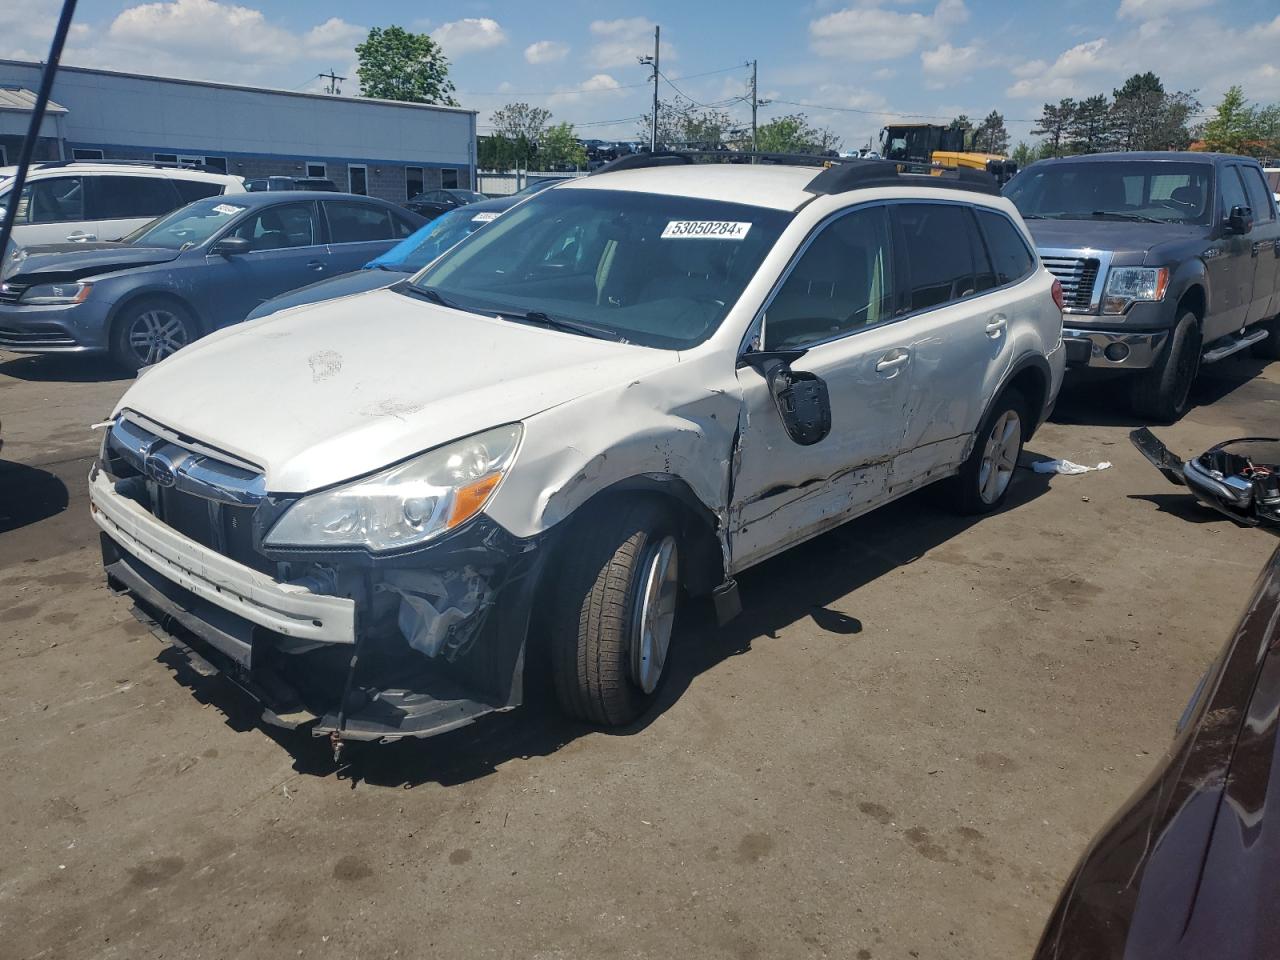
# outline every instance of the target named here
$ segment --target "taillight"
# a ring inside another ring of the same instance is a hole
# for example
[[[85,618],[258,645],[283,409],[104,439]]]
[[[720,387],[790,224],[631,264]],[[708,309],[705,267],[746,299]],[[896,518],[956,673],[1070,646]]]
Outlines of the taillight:
[[[1059,279],[1055,278],[1052,287],[1052,297],[1058,308],[1062,312],[1065,308],[1065,303],[1062,284]]]

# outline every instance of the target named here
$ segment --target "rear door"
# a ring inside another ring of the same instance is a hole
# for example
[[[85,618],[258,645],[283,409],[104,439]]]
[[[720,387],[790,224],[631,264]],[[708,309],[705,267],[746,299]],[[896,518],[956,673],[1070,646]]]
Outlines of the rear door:
[[[84,231],[90,235],[83,239],[116,240],[130,233],[152,220],[186,204],[169,178],[157,176],[115,175],[86,175],[88,219],[93,222]]]
[[[388,207],[377,204],[351,200],[326,200],[321,201],[327,221],[329,234],[328,253],[330,273],[339,274],[359,269],[371,260],[379,256],[413,232],[412,225]]]
[[[224,235],[241,237],[251,242],[249,252],[227,257],[210,252],[206,259],[210,270],[199,279],[211,285],[204,299],[215,306],[209,319],[216,328],[242,321],[249,312],[266,300],[324,278],[332,272],[327,269],[328,252],[324,242],[318,212],[314,201],[292,201],[259,208],[249,213]]]
[[[1254,226],[1249,238],[1254,264],[1253,297],[1246,322],[1251,324],[1272,317],[1280,308],[1276,306],[1277,287],[1280,271],[1280,222],[1277,217],[1274,199],[1261,173],[1261,169],[1250,164],[1240,164],[1238,170],[1243,179],[1254,219]]]
[[[1204,323],[1204,339],[1206,343],[1238,331],[1245,325],[1252,304],[1255,261],[1252,249],[1253,236],[1226,235],[1225,222],[1234,206],[1249,206],[1248,197],[1236,163],[1218,165],[1218,226],[1206,260],[1210,284],[1210,303]]]
[[[91,239],[92,227],[86,224],[85,184],[82,176],[57,176],[34,180],[25,184],[15,212],[14,242],[20,246]],[[13,201],[12,191],[6,197],[6,203]]]

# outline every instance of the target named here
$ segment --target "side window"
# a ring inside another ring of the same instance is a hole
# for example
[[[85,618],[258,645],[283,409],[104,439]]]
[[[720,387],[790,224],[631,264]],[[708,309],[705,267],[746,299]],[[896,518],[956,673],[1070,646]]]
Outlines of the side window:
[[[777,349],[807,345],[890,320],[895,312],[891,233],[886,207],[874,207],[853,211],[832,222],[813,239],[765,311],[764,324],[764,349]]]
[[[1238,173],[1238,166],[1232,165],[1219,168],[1220,185],[1220,195],[1222,199],[1222,216],[1227,217],[1234,206],[1248,206],[1248,200]]]
[[[233,235],[250,240],[254,251],[310,246],[318,243],[318,234],[313,205],[309,202],[299,202],[267,207],[250,216],[234,229]]]
[[[81,177],[56,177],[36,181],[25,186],[15,215],[16,222],[32,224],[85,221],[84,184]]]
[[[1255,222],[1269,222],[1274,218],[1271,195],[1258,169],[1250,166],[1239,166],[1238,170],[1243,178]]]
[[[398,238],[404,238],[409,236],[415,232],[419,227],[410,221],[393,212],[392,216],[395,228],[395,236]]]
[[[903,253],[910,279],[907,310],[916,311],[946,304],[992,286],[990,272],[972,214],[967,207],[955,204],[908,203],[893,206],[905,244]]]
[[[334,243],[366,242],[392,239],[402,235],[394,229],[390,210],[373,205],[349,201],[325,201],[324,205],[330,229],[330,241]]]
[[[976,213],[986,239],[987,247],[994,269],[996,284],[1001,285],[1017,282],[1035,270],[1035,259],[1018,230],[1006,217],[988,210],[978,209]]]
[[[90,198],[89,209],[89,220],[105,220],[161,216],[180,205],[180,200],[170,180],[160,177],[114,176],[95,176],[87,178]]]
[[[173,180],[173,184],[184,204],[208,197],[222,194],[224,190],[224,185],[216,182],[189,180]]]

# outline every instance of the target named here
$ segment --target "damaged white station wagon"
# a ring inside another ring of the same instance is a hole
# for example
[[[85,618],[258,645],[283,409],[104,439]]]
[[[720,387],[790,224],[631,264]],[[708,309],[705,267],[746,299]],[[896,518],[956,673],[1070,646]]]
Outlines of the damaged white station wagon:
[[[215,333],[148,371],[120,400],[90,482],[110,585],[128,592],[203,670],[217,667],[263,702],[265,720],[342,740],[428,736],[520,704],[527,659],[546,654],[564,710],[598,724],[627,724],[647,708],[663,676],[680,592],[712,595],[722,621],[738,611],[737,572],[919,487],[948,477],[961,510],[990,511],[1005,497],[1022,445],[1051,409],[1063,373],[1059,287],[1038,261],[1020,217],[983,174],[902,175],[892,163],[853,160],[824,166],[692,163],[687,155],[635,156],[526,200],[409,279],[385,290],[289,310]]]

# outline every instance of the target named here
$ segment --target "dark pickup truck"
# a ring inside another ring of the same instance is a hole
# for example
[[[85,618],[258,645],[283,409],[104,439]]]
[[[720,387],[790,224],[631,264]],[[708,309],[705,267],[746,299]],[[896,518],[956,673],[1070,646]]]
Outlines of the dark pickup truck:
[[[1137,414],[1160,422],[1177,419],[1187,408],[1189,391],[1202,363],[1211,363],[1250,347],[1265,358],[1280,359],[1280,222],[1274,197],[1257,160],[1203,152],[1102,153],[1031,163],[1003,189],[1028,223],[1043,262],[1064,286],[1064,333],[1069,367],[1123,371],[1129,375],[1130,404]]]

